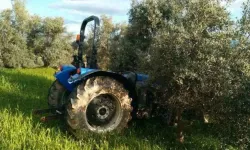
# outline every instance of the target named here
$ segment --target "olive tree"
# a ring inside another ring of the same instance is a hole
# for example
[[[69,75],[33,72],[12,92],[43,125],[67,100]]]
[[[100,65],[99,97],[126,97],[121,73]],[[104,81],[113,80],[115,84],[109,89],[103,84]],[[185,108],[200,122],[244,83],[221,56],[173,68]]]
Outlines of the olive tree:
[[[247,111],[244,115],[241,111],[247,104],[249,97],[247,93],[249,79],[247,74],[249,66],[249,41],[247,29],[249,29],[247,5],[245,9],[243,17],[238,23],[230,19],[230,15],[224,6],[220,5],[222,1],[212,0],[199,0],[183,1],[173,0],[169,1],[165,0],[158,1],[150,0],[143,1],[133,1],[132,7],[130,11],[130,24],[128,30],[132,31],[129,42],[134,44],[140,60],[139,66],[145,71],[149,73],[153,85],[158,84],[157,89],[161,94],[157,96],[160,104],[177,109],[178,115],[179,135],[178,140],[183,141],[181,117],[184,110],[191,109],[199,109],[207,116],[215,122],[223,126],[230,120],[235,120],[228,126],[233,127],[241,125],[241,120],[236,118],[242,115],[245,121],[249,114]],[[238,141],[242,141],[242,137],[236,136]],[[237,130],[234,130],[233,134],[237,135]],[[246,133],[243,138],[247,137]]]
[[[11,68],[22,67],[35,67],[50,66],[52,67],[57,66],[60,64],[70,63],[71,59],[72,52],[72,48],[70,44],[72,38],[71,34],[67,33],[64,27],[64,20],[59,17],[52,18],[50,17],[42,18],[36,15],[30,15],[26,9],[25,4],[23,0],[15,0],[12,10],[7,9],[0,12],[0,27],[1,31],[0,40],[0,66]]]

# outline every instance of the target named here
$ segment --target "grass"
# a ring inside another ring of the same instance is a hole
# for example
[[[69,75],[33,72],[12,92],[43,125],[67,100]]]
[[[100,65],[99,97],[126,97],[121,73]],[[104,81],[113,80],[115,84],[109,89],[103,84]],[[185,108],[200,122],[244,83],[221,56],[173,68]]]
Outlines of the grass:
[[[176,142],[176,128],[164,125],[161,121],[156,119],[135,121],[135,122],[130,123],[129,128],[120,134],[113,133],[101,135],[86,133],[81,140],[76,140],[66,132],[65,127],[65,123],[62,121],[56,121],[46,124],[40,123],[39,118],[32,116],[31,112],[34,109],[47,107],[47,91],[54,79],[53,76],[54,70],[50,68],[40,68],[38,69],[0,69],[0,149],[6,149],[10,150],[15,149],[61,149],[69,150],[86,149],[92,150],[95,149],[118,149],[122,150],[131,149],[145,150],[154,149],[198,149],[196,150],[205,149],[221,149],[222,144],[216,135],[216,132],[208,125],[197,123],[195,125],[187,127],[185,134],[185,141],[182,145]],[[227,146],[228,149],[233,149],[235,148]]]

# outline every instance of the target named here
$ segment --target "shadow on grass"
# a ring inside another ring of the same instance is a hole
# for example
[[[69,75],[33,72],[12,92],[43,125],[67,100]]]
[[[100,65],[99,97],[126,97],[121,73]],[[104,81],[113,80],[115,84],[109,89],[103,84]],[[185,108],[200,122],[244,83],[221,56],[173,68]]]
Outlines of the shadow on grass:
[[[10,71],[5,72],[0,70],[0,77],[2,76],[6,79],[6,85],[1,85],[0,86],[0,111],[6,109],[7,109],[14,114],[17,112],[21,112],[22,113],[24,117],[28,117],[32,116],[33,124],[35,128],[36,124],[41,123],[39,119],[43,116],[33,116],[32,111],[36,109],[41,109],[48,108],[47,100],[48,90],[51,85],[53,81],[46,78],[46,77],[34,75],[29,75],[21,73],[17,71]],[[46,128],[50,128],[59,129],[64,133],[66,133],[65,130],[65,123],[61,120],[56,120],[46,123],[42,123],[42,127]]]
[[[163,121],[157,118],[153,118],[155,119],[145,120],[139,120],[132,124],[134,132],[138,139],[143,139],[147,140],[153,144],[156,143],[167,149],[207,149],[212,150],[217,149],[220,147],[220,143],[221,144],[219,140],[216,136],[216,127],[213,125],[196,122],[192,125],[190,126],[186,126],[184,130],[185,140],[183,144],[181,144],[176,140],[177,134],[177,128],[173,126],[169,126],[165,124],[164,123]]]
[[[30,115],[33,109],[44,108],[48,107],[47,106],[47,98],[48,90],[52,82],[52,81],[47,79],[47,78],[40,76],[36,76],[23,74],[18,72],[13,72],[9,73],[1,71],[0,72],[0,76],[7,78],[8,82],[8,84],[11,84],[11,89],[2,89],[0,92],[0,109],[9,108],[13,109],[17,108],[26,115]],[[3,87],[5,86],[4,84]]]

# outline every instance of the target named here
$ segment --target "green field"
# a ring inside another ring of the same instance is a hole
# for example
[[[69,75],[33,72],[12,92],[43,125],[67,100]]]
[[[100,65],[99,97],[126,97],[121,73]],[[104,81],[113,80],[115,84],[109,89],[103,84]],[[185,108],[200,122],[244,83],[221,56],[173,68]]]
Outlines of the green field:
[[[110,134],[102,135],[88,134],[84,135],[82,140],[75,140],[65,129],[65,125],[63,121],[56,121],[44,124],[39,122],[39,117],[32,116],[32,110],[34,109],[47,107],[47,91],[54,79],[53,74],[56,70],[45,68],[39,69],[0,69],[0,149],[6,150],[13,149],[68,149],[72,150],[83,149],[137,149],[145,150],[150,149],[221,149],[221,145],[220,141],[210,126],[197,123],[191,126],[186,127],[185,138],[184,144],[179,144],[176,142],[175,127],[169,127],[165,125],[159,120],[155,119],[138,121],[130,123],[129,128],[120,134]]]

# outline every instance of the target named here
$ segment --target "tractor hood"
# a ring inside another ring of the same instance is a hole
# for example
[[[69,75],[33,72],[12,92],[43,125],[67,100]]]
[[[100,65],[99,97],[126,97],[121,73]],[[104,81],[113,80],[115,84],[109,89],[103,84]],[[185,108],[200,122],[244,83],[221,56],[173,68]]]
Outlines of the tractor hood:
[[[63,65],[65,66],[61,66],[59,71],[55,73],[55,77],[64,87],[70,91],[72,91],[74,89],[75,85],[71,83],[73,83],[77,80],[79,76],[84,76],[85,74],[88,75],[97,72],[102,71],[97,69],[81,68],[80,70],[80,74],[77,73],[77,68],[75,66],[71,65]],[[144,74],[136,74],[136,81],[143,82],[147,80],[148,80],[149,76]],[[126,74],[121,75],[125,77],[127,78]],[[110,70],[110,73],[114,73],[116,72],[111,72]]]
[[[55,73],[55,77],[64,87],[70,91],[72,91],[74,87],[75,86],[71,84],[67,81],[71,78],[76,78],[80,75],[78,74],[77,73],[77,68],[75,66],[71,65],[63,65],[65,66],[61,66],[59,71]],[[96,69],[82,68],[81,69],[81,74],[85,74],[95,70]]]

